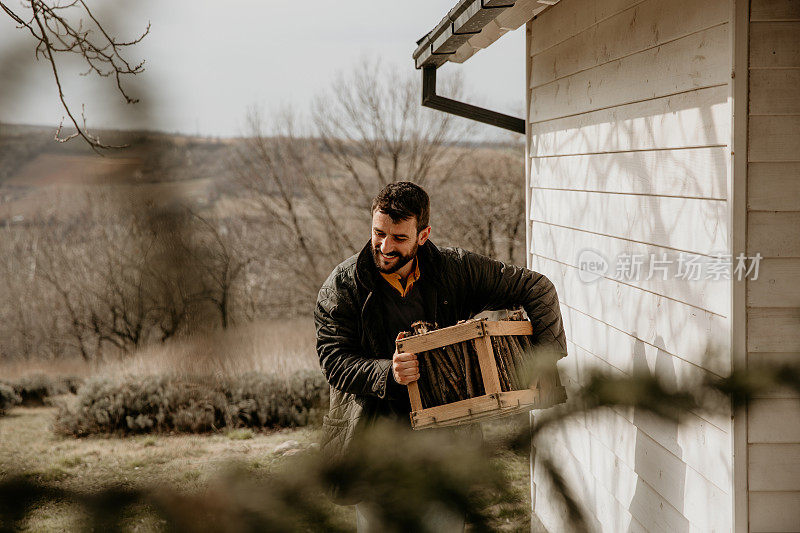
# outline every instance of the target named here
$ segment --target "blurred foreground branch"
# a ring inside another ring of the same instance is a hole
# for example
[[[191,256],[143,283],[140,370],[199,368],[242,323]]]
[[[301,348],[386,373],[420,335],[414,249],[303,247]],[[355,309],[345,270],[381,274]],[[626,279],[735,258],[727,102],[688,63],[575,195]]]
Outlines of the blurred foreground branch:
[[[101,77],[113,77],[118,90],[128,104],[139,102],[125,90],[123,82],[125,76],[140,74],[144,71],[144,61],[135,64],[125,57],[126,49],[141,42],[150,30],[150,23],[139,36],[129,40],[119,40],[108,32],[105,24],[98,19],[83,0],[73,0],[65,2],[36,0],[25,0],[19,10],[12,9],[8,1],[0,0],[0,7],[20,28],[29,32],[35,44],[35,59],[44,58],[50,65],[61,105],[75,130],[72,134],[61,136],[63,120],[55,134],[55,140],[63,143],[79,136],[95,150],[123,147],[103,143],[99,137],[89,132],[83,108],[79,119],[67,101],[62,84],[61,71],[56,59],[57,55],[75,55],[81,58],[87,69],[82,75],[94,73]]]
[[[200,531],[344,531],[349,529],[324,496],[335,492],[340,500],[360,502],[375,512],[383,531],[432,531],[424,515],[433,507],[466,517],[473,531],[489,531],[495,527],[490,520],[487,503],[513,497],[503,473],[489,459],[499,449],[528,450],[532,443],[537,449],[537,463],[554,488],[555,497],[561,498],[574,531],[590,530],[580,499],[560,468],[539,440],[544,432],[579,414],[606,408],[632,407],[675,422],[688,410],[717,409],[713,396],[722,395],[736,407],[779,386],[800,391],[800,368],[784,366],[735,371],[726,378],[707,379],[690,390],[674,390],[653,375],[612,376],[593,372],[567,405],[542,414],[533,430],[518,427],[483,447],[469,437],[469,430],[431,430],[416,433],[393,425],[377,425],[354,440],[349,454],[331,459],[311,450],[289,459],[264,482],[255,481],[245,471],[230,475],[193,496],[163,487],[148,489],[112,489],[92,494],[29,481],[24,476],[0,480],[0,527],[7,531],[17,530],[38,506],[48,502],[62,501],[84,510],[87,517],[86,529],[121,530],[132,516],[154,518],[163,530]]]

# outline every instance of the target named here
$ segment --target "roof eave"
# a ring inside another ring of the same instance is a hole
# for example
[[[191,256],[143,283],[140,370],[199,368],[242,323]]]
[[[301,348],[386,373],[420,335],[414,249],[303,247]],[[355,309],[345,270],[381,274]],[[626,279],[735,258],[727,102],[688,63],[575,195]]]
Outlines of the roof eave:
[[[427,35],[422,38],[413,54],[416,68],[431,67],[438,67],[449,61],[461,63],[465,61],[480,49],[487,47],[507,32],[516,29],[548,7],[558,2],[558,0],[460,0],[437,25]]]

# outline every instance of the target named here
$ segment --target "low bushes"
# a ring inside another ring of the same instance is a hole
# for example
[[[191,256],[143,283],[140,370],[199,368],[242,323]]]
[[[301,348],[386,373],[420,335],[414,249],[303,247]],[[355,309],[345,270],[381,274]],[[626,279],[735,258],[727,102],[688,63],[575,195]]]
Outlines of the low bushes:
[[[308,371],[295,374],[287,378],[259,373],[219,378],[192,378],[169,376],[146,376],[125,381],[98,379],[87,382],[79,393],[77,405],[73,407],[61,406],[54,428],[58,433],[76,436],[104,433],[128,434],[158,432],[207,432],[227,428],[249,428],[256,429],[307,425],[322,417],[320,407],[327,407],[328,386],[320,373]]]
[[[81,378],[69,377],[55,377],[42,374],[38,374],[22,378],[14,383],[14,388],[22,399],[22,405],[32,406],[49,404],[49,399],[54,396],[70,393],[76,393],[82,382]]]
[[[12,407],[21,403],[22,399],[11,386],[0,382],[0,416],[4,415],[7,410]]]
[[[82,382],[82,378],[72,377],[59,377],[42,374],[36,374],[24,377],[12,382],[3,382],[4,386],[11,387],[20,398],[21,405],[26,406],[39,406],[48,405],[52,396],[70,393],[76,393]]]

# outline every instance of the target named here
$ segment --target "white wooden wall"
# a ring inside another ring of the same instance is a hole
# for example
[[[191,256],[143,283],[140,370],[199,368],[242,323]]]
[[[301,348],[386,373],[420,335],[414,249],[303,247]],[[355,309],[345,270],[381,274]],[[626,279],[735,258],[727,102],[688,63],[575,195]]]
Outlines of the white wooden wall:
[[[748,310],[747,349],[749,362],[800,363],[800,0],[752,0],[750,8],[750,92],[748,126],[748,199],[747,250],[750,255],[760,252],[763,256],[759,280],[748,282],[746,293]],[[777,390],[753,402],[748,411],[749,520],[751,531],[800,531],[800,403],[795,394]]]
[[[529,63],[528,185],[530,267],[547,275],[557,286],[567,331],[569,355],[559,364],[568,387],[575,387],[588,370],[595,368],[623,374],[645,369],[678,386],[710,374],[725,375],[730,369],[730,284],[722,281],[662,279],[615,281],[612,271],[592,283],[582,282],[577,271],[579,252],[587,247],[598,251],[613,264],[619,253],[651,254],[684,252],[705,255],[729,251],[728,179],[729,175],[731,42],[729,22],[731,7],[729,0],[563,0],[528,23]],[[680,425],[666,423],[640,412],[621,409],[587,416],[550,435],[556,457],[592,518],[590,526],[599,531],[727,531],[731,529],[732,455],[730,414],[689,413]],[[535,511],[550,532],[563,531],[564,511],[555,502],[541,468],[535,468]]]

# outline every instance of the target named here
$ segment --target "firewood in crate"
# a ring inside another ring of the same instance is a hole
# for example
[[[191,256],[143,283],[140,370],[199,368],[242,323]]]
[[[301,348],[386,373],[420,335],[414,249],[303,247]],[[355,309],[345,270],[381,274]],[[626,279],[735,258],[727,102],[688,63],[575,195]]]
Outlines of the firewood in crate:
[[[465,352],[468,354],[471,361],[471,370],[472,368],[471,378],[475,388],[475,395],[477,396],[484,395],[486,392],[481,368],[478,359],[477,351],[473,342],[463,342]]]
[[[418,381],[410,386],[417,388],[423,405],[435,405],[439,399],[434,397],[438,388],[434,381],[434,374],[427,368],[431,361],[428,359],[417,356],[420,377]],[[400,340],[416,334],[416,332],[402,332],[399,336]],[[414,329],[424,329],[422,327]]]
[[[524,311],[521,309],[516,309],[518,310],[508,312],[507,317],[503,320],[510,321],[522,321],[526,320],[524,315]]]
[[[498,369],[498,374],[500,378],[501,390],[506,391],[519,389],[516,376],[516,367],[514,355],[512,353],[512,348],[508,338],[504,336],[491,337],[495,359]]]
[[[433,362],[430,357],[425,357],[417,353],[417,357],[419,368],[420,378],[418,382],[419,391],[423,406],[427,407],[441,404],[443,398],[437,372],[435,372]],[[412,330],[411,335],[426,333],[436,327],[434,325],[423,321],[419,321],[411,324]]]
[[[458,401],[467,397],[466,384],[464,369],[455,350],[450,346],[445,346],[427,351],[417,355],[420,366],[420,381],[419,386],[423,407],[430,407]],[[411,324],[412,330],[415,335],[427,333],[436,329],[436,325],[422,321]]]
[[[469,352],[465,349],[467,348],[460,343],[455,345],[454,346],[454,350],[461,359],[464,370],[465,382],[465,386],[467,397],[475,397],[475,386],[472,374],[472,361]]]
[[[451,366],[444,348],[439,348],[426,352],[425,356],[431,360],[433,368],[441,385],[441,389],[442,403],[449,403],[453,401],[457,401],[459,396],[458,385],[459,379],[454,370]]]
[[[398,350],[416,353],[420,364],[420,379],[408,385],[409,398],[412,408],[410,415],[413,429],[466,424],[521,412],[549,407],[566,399],[566,393],[558,378],[554,357],[533,348],[532,327],[521,313],[513,313],[507,320],[493,321],[474,319],[435,331],[435,324],[414,324],[414,336],[403,340],[398,339]],[[543,366],[533,374],[527,374],[530,362]]]
[[[411,324],[413,335],[423,334],[437,329],[436,324],[424,321],[417,321]]]
[[[422,403],[425,408],[454,402],[484,394],[483,386],[476,355],[469,342],[462,342],[436,348],[417,354],[420,366],[420,374],[419,387]],[[437,329],[435,324],[420,321],[412,324],[412,331],[414,335],[428,333]]]
[[[473,341],[465,341],[451,345],[457,348],[457,352],[464,362],[465,373],[465,380],[467,384],[467,396],[464,398],[472,398],[485,394],[485,390],[477,353]],[[467,320],[460,320],[457,324],[462,324],[467,322]]]
[[[456,343],[451,346],[455,354],[462,363],[464,379],[464,387],[463,391],[465,394],[462,399],[477,397],[485,394],[480,367],[477,361],[477,354],[471,341]]]
[[[418,357],[420,372],[419,388],[422,400],[423,406],[439,405],[442,400],[440,391],[440,387],[437,381],[431,365],[430,359],[426,358],[421,359]]]
[[[523,383],[524,379],[523,375],[528,368],[528,356],[520,341],[524,336],[509,336],[503,338],[508,348],[513,367],[515,369],[514,376],[514,381],[517,388],[524,388],[528,387],[528,383]]]

